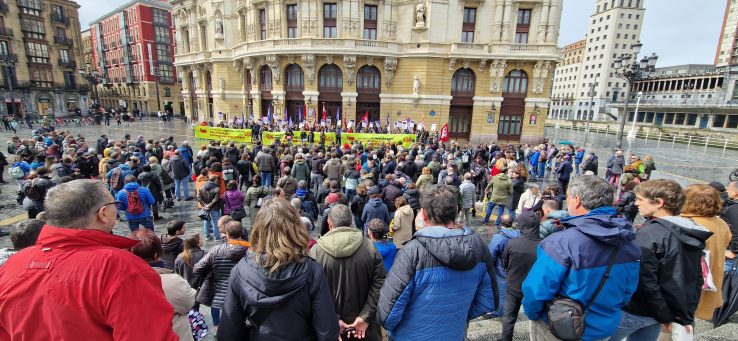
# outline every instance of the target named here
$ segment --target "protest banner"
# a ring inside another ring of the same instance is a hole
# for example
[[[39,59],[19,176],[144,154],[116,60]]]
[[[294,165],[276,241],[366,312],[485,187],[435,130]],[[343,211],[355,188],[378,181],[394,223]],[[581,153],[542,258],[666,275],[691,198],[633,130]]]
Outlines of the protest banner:
[[[196,139],[212,140],[229,141],[245,143],[252,143],[252,133],[251,129],[237,129],[202,126],[194,126],[194,134]]]
[[[369,144],[375,147],[382,145],[387,142],[393,142],[406,148],[409,148],[412,144],[416,142],[416,135],[412,134],[382,134],[360,133],[342,133],[342,142],[351,144],[355,141],[359,141],[365,146]]]
[[[279,141],[283,144],[287,142],[285,132],[267,132],[269,131],[261,133],[263,145],[268,146],[273,144]],[[336,145],[336,136],[335,132],[325,132],[325,145]],[[294,131],[293,143],[299,143],[300,135],[300,131]],[[314,133],[314,140],[317,144],[320,139],[320,133]]]

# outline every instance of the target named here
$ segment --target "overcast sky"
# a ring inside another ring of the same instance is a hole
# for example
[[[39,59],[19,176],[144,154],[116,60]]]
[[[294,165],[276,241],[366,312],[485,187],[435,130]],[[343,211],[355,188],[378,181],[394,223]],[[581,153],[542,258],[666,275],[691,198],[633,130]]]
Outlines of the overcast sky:
[[[646,11],[641,36],[644,53],[658,53],[658,66],[668,66],[682,64],[709,64],[713,63],[721,28],[726,0],[645,0]],[[564,4],[559,45],[562,46],[584,38],[587,31],[590,16],[594,11],[594,0],[565,0]],[[88,23],[128,1],[118,0],[76,0],[80,5],[80,22],[82,27],[88,27]]]

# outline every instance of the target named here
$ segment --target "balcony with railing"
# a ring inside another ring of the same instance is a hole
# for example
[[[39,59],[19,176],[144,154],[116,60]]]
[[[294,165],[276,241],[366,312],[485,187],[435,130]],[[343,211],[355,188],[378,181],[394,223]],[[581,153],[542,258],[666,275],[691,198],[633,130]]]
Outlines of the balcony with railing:
[[[69,38],[65,36],[54,36],[54,43],[71,47],[73,46],[73,39]]]
[[[70,60],[58,59],[58,64],[60,67],[67,68],[76,68],[76,63],[74,60]]]
[[[0,60],[9,60],[7,59],[14,61],[14,62],[18,62],[18,58],[16,54],[0,54]]]
[[[12,29],[2,26],[0,26],[0,36],[7,37],[13,37],[14,35],[14,33]]]
[[[61,14],[56,13],[52,13],[51,17],[51,21],[54,23],[65,24],[63,25],[69,26],[70,22],[70,19],[67,17]]]

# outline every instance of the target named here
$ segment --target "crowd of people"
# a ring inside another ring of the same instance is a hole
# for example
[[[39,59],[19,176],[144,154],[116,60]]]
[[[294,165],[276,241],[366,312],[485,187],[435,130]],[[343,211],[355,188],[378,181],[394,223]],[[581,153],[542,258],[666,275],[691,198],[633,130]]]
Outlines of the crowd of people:
[[[469,321],[478,317],[499,318],[503,326],[499,340],[511,340],[521,307],[530,321],[531,340],[580,339],[657,340],[661,333],[692,336],[695,319],[712,320],[714,310],[722,306],[723,269],[732,267],[738,249],[738,183],[681,186],[672,180],[650,178],[656,167],[651,157],[614,151],[600,178],[597,154],[570,146],[543,145],[473,145],[422,140],[407,149],[393,143],[367,147],[358,142],[333,146],[307,142],[269,145],[209,142],[198,147],[168,139],[125,138],[115,141],[103,135],[94,142],[68,132],[40,128],[31,139],[12,138],[8,143],[9,174],[18,184],[17,198],[30,217],[10,230],[13,248],[0,251],[0,331],[1,339],[200,339],[210,331],[221,340],[253,339],[368,340],[464,340]],[[201,233],[186,233],[192,223],[165,217],[175,205],[194,212],[202,222]],[[124,237],[111,233],[118,220],[126,222],[131,233]],[[211,322],[200,313],[201,305],[210,307]],[[479,234],[478,223],[488,225]]]

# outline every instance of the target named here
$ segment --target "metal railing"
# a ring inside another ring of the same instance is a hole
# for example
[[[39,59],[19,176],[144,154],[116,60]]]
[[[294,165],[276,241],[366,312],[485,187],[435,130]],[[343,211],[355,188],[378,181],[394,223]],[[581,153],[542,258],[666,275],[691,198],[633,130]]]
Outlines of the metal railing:
[[[724,158],[728,150],[738,150],[738,140],[719,137],[703,136],[692,134],[682,134],[670,133],[659,130],[657,134],[648,129],[642,131],[639,129],[636,133],[636,139],[631,146],[643,146],[674,149],[686,145],[686,150],[690,151],[695,150],[708,154],[717,152]],[[604,127],[600,126],[591,126],[589,130],[589,134],[600,135],[612,135],[617,136],[619,130],[610,128],[609,124]],[[576,125],[575,122],[564,122],[558,126],[561,129],[586,132],[586,125],[581,123]],[[555,124],[547,123],[546,128],[555,128]],[[627,127],[623,137],[629,133]],[[628,143],[623,141],[625,147]]]

